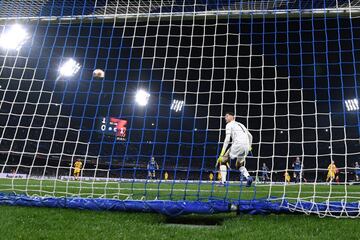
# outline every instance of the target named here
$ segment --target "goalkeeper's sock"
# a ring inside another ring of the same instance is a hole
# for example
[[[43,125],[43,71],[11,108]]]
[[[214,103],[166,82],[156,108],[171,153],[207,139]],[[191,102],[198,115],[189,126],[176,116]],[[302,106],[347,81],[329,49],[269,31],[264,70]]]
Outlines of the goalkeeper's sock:
[[[250,187],[253,181],[253,179],[250,175],[247,179],[246,187]]]
[[[227,167],[225,165],[221,165],[220,167],[221,177],[221,181],[224,185],[226,183],[227,171]]]
[[[243,165],[242,168],[241,166],[239,170],[243,176],[247,179],[248,179],[250,175],[249,174],[247,170]]]

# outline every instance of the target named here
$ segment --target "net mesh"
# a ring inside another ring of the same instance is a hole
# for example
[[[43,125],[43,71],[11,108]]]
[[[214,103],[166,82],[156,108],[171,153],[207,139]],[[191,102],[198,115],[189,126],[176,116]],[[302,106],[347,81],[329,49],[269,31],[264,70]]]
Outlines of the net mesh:
[[[46,197],[78,197],[99,199],[188,201],[205,203],[216,199],[242,207],[241,201],[262,201],[278,204],[283,209],[327,216],[358,217],[359,182],[360,168],[356,163],[359,157],[359,128],[357,71],[359,45],[357,41],[360,23],[358,17],[359,1],[111,1],[1,1],[0,6],[1,39],[0,68],[0,191],[5,194],[12,193]],[[256,180],[252,187],[246,188],[241,175],[232,162],[228,175],[228,186],[218,185],[219,170],[214,167],[225,136],[224,114],[228,111],[234,112],[237,120],[245,125],[254,137],[252,154],[246,158],[246,167]],[[21,37],[19,28],[15,40],[3,43],[15,24],[22,26],[26,33],[24,39],[13,49],[8,47]],[[67,69],[73,75],[68,76],[59,70],[70,59],[78,63],[78,72]],[[95,69],[104,70],[104,78],[92,74]],[[136,101],[147,102],[146,106],[137,105]],[[80,167],[75,166],[78,159],[82,162]]]

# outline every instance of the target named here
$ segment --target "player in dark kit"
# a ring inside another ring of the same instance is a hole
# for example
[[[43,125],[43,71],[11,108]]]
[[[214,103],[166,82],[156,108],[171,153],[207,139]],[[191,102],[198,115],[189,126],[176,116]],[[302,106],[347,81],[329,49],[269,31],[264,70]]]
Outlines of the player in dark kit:
[[[296,157],[296,161],[292,164],[293,170],[294,168],[293,176],[295,180],[295,184],[296,183],[300,182],[302,171],[302,165],[300,159],[300,157]]]
[[[159,166],[155,160],[154,156],[153,158],[152,156],[151,159],[148,163],[147,166],[148,174],[148,178],[151,179],[155,179],[156,177],[156,170],[159,169]]]

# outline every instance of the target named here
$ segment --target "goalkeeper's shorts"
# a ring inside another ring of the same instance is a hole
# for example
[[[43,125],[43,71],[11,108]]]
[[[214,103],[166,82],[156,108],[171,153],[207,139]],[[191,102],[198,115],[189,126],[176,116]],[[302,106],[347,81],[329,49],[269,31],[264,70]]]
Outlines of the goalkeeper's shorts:
[[[230,149],[229,155],[231,159],[240,158],[246,158],[247,154],[248,155],[250,148],[251,147],[247,144],[235,144],[237,143],[233,144],[232,145]]]

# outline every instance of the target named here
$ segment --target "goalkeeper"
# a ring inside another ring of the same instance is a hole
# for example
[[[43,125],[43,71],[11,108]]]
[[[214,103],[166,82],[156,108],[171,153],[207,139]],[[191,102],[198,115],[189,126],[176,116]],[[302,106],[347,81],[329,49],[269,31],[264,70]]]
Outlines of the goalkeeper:
[[[217,162],[217,164],[220,163],[225,162],[225,166],[229,158],[236,161],[236,169],[239,169],[242,175],[246,178],[247,182],[246,186],[250,187],[253,181],[253,179],[249,174],[247,170],[244,165],[246,157],[251,149],[252,142],[253,138],[251,134],[248,130],[244,125],[240,123],[235,121],[234,113],[230,112],[225,113],[226,129],[226,136],[224,142],[224,144]],[[231,147],[227,150],[227,148],[230,142],[230,138],[232,139],[232,143]]]

